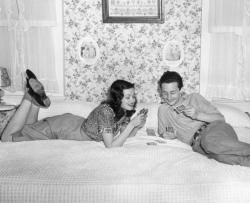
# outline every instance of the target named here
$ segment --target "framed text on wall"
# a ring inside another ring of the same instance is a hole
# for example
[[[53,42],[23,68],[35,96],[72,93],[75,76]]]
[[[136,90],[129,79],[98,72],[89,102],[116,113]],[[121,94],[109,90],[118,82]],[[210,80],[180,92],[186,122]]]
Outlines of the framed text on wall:
[[[102,0],[103,22],[106,23],[163,23],[164,21],[163,15],[162,0]]]

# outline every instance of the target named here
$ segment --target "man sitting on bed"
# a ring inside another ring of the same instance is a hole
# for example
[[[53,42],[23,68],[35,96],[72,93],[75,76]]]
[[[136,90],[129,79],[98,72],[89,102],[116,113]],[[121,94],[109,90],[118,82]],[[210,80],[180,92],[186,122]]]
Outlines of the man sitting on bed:
[[[235,164],[246,166],[250,166],[250,144],[239,141],[233,128],[229,124],[225,122],[224,116],[208,101],[198,93],[188,94],[190,95],[185,94],[181,90],[183,86],[183,81],[181,76],[177,72],[167,71],[161,77],[158,83],[161,97],[163,102],[158,109],[158,132],[161,137],[168,139],[178,139],[183,142],[190,145],[194,151],[221,162],[234,165]]]

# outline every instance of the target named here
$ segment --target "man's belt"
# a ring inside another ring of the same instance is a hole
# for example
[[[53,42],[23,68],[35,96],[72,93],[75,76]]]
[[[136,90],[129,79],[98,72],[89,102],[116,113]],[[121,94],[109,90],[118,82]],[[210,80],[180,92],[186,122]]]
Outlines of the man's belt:
[[[191,141],[191,145],[192,147],[199,136],[200,134],[208,125],[206,122],[205,124],[204,124],[195,132]]]

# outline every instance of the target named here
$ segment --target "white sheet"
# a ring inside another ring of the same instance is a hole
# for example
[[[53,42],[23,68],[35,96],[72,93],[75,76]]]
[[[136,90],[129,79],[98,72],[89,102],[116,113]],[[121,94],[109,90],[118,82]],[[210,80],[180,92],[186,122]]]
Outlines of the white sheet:
[[[168,141],[164,144],[160,144],[161,138],[145,136],[141,131],[141,135],[128,139],[124,146],[120,148],[106,149],[102,143],[57,140],[24,142],[16,143],[0,143],[0,202],[105,202],[172,202],[250,202],[250,168],[238,166],[231,166],[212,160],[192,151],[190,147],[176,140]],[[158,145],[147,145],[148,142],[156,142]],[[250,130],[244,132],[249,134]]]
[[[234,127],[234,129],[238,136],[239,140],[240,140],[244,142],[250,143],[250,128],[246,127]]]

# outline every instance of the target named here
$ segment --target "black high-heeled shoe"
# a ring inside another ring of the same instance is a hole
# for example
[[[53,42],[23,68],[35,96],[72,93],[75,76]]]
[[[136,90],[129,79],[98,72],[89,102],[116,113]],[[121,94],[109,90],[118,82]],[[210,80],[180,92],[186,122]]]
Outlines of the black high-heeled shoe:
[[[26,72],[26,77],[27,75],[26,82],[26,87],[28,88],[28,92],[31,96],[41,107],[45,107],[46,108],[50,106],[50,100],[47,96],[45,92],[44,88],[41,84],[41,87],[38,91],[33,89],[32,86],[29,81],[31,79],[37,80],[38,81],[36,76],[35,75],[31,70],[27,69]],[[40,82],[38,83],[42,84]]]

